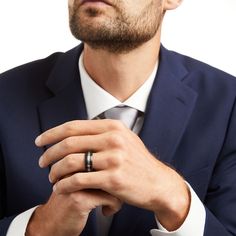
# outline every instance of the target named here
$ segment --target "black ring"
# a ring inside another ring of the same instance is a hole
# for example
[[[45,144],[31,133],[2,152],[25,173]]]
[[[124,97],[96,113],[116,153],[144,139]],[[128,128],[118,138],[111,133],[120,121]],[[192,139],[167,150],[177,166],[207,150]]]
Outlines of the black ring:
[[[85,153],[84,158],[85,170],[86,172],[90,172],[93,171],[93,165],[92,160],[93,152],[91,151],[89,151]]]

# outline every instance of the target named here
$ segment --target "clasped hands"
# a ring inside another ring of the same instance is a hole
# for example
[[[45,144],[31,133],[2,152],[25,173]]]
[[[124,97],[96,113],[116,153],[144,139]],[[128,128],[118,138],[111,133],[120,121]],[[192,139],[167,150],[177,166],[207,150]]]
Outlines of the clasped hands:
[[[51,129],[38,136],[35,142],[37,146],[41,147],[47,145],[51,145],[40,158],[39,163],[41,168],[51,166],[49,177],[49,181],[54,184],[52,197],[46,205],[56,206],[58,204],[49,203],[56,199],[72,196],[72,197],[80,212],[78,217],[84,218],[83,224],[72,230],[70,234],[67,227],[67,235],[77,235],[81,232],[86,222],[89,212],[94,208],[100,205],[103,205],[103,214],[108,215],[113,214],[119,210],[123,202],[152,211],[155,213],[159,220],[166,228],[171,230],[180,226],[185,218],[187,214],[190,202],[189,192],[187,187],[181,176],[172,169],[158,160],[148,151],[139,137],[123,125],[120,121],[110,120],[78,120],[76,121],[71,121]],[[93,165],[94,171],[90,172],[84,172],[84,153],[91,150],[93,153]]]

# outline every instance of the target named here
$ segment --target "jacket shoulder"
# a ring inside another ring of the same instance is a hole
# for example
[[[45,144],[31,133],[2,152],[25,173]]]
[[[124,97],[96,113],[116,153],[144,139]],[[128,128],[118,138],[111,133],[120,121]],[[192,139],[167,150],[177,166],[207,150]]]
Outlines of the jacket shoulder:
[[[201,75],[205,75],[204,77],[212,78],[225,79],[230,81],[234,84],[236,85],[236,80],[235,76],[232,75],[207,63],[201,61],[193,58],[189,56],[181,54],[177,52],[171,51],[169,51],[170,54],[183,64],[186,69],[191,73],[192,72],[197,72],[203,74]]]
[[[9,70],[0,74],[0,87],[4,84],[13,82],[13,80],[19,80],[21,81],[27,78],[34,77],[36,76],[39,77],[43,75],[46,77],[44,78],[48,77],[44,75],[49,75],[54,65],[60,56],[64,54],[65,53],[60,52],[56,52],[45,58],[30,62],[19,66]]]

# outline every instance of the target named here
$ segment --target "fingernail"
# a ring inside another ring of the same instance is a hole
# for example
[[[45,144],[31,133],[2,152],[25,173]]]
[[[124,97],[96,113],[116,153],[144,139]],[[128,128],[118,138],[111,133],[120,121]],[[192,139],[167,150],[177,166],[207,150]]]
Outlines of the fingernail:
[[[44,167],[43,164],[43,157],[42,155],[39,159],[39,165],[42,169]]]
[[[35,139],[35,143],[38,147],[40,145],[41,139],[41,135],[40,135]]]

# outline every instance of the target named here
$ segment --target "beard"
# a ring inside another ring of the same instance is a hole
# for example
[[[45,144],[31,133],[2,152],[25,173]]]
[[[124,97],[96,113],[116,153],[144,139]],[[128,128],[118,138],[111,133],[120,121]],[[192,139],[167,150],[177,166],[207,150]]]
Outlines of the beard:
[[[80,12],[80,6],[76,7],[76,4],[70,8],[70,29],[75,38],[84,42],[94,49],[103,49],[115,54],[127,53],[137,48],[154,37],[156,34],[161,24],[163,16],[161,9],[161,4],[158,5],[154,0],[149,3],[138,15],[129,15],[121,4],[121,1],[113,1],[117,4],[112,6],[116,12],[115,16],[111,17],[107,20],[98,22],[94,22],[93,19],[105,13],[98,8],[89,7],[85,9],[85,12]]]

